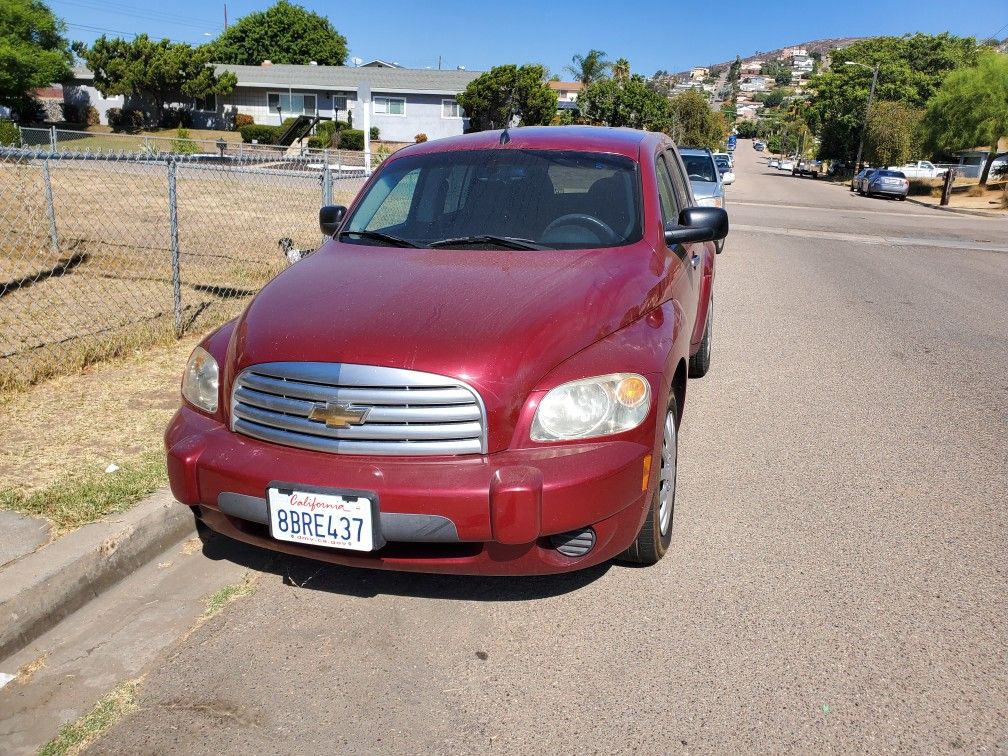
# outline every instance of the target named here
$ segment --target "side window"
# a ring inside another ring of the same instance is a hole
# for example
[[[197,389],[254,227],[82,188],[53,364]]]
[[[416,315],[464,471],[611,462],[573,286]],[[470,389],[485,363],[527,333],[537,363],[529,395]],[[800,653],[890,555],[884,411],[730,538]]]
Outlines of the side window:
[[[694,204],[691,187],[687,179],[680,158],[672,151],[665,153],[665,160],[672,176],[673,182],[679,201],[679,207],[688,207]]]
[[[657,177],[659,194],[662,213],[663,227],[670,223],[674,224],[678,223],[679,209],[672,180],[668,172],[664,159],[660,155],[656,160],[655,169]]]

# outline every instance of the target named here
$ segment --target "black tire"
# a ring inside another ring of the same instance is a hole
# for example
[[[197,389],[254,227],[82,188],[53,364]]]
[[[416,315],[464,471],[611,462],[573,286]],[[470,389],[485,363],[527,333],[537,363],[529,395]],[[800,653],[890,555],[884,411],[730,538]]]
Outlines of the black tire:
[[[906,200],[906,196],[899,196],[896,198],[900,201],[904,201]]]
[[[711,359],[712,337],[712,324],[714,305],[713,294],[708,307],[704,333],[697,353],[689,358],[688,375],[691,378],[701,378],[705,376],[709,370]]]
[[[676,486],[677,458],[678,416],[675,398],[671,397],[665,418],[660,420],[658,432],[662,438],[662,452],[659,458],[659,484],[652,498],[647,515],[634,541],[625,552],[620,555],[619,559],[636,564],[645,565],[654,565],[663,557],[669,546],[671,538]],[[673,448],[667,455],[665,434],[666,422],[671,417]],[[662,517],[662,494],[666,494],[667,517],[664,534],[661,527]]]

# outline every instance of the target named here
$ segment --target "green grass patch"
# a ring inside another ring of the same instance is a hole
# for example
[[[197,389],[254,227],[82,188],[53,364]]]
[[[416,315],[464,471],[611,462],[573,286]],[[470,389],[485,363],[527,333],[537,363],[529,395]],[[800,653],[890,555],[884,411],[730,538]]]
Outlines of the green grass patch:
[[[165,453],[158,451],[146,455],[137,462],[125,464],[114,473],[96,472],[80,475],[69,475],[39,490],[28,493],[11,486],[0,491],[0,509],[14,510],[25,514],[44,517],[52,523],[57,532],[67,532],[111,514],[126,511],[143,498],[164,485],[167,480]]]
[[[221,612],[226,606],[254,592],[256,587],[251,576],[247,575],[243,582],[236,584],[225,586],[214,593],[207,599],[206,606],[202,619],[206,620]]]
[[[101,699],[91,711],[76,721],[64,726],[56,737],[39,750],[39,756],[57,756],[79,753],[89,744],[129,712],[136,708],[136,697],[141,680],[133,680],[122,683]]]

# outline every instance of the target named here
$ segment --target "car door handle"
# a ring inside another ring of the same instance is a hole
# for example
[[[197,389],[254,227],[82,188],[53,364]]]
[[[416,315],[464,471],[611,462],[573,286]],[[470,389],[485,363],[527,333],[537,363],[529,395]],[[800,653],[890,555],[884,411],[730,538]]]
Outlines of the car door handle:
[[[693,254],[691,258],[691,263],[694,269],[699,265],[700,261],[700,256],[696,254]]]

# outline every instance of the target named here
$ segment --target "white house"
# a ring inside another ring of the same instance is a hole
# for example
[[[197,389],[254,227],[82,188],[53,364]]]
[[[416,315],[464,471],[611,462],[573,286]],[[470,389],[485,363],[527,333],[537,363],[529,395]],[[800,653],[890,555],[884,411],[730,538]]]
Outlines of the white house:
[[[237,85],[229,95],[208,97],[204,100],[173,103],[192,107],[192,125],[197,128],[230,128],[237,113],[251,115],[256,123],[277,125],[290,116],[306,114],[341,120],[352,119],[357,127],[363,123],[362,114],[358,112],[358,92],[370,90],[370,125],[379,128],[381,140],[411,142],[419,132],[431,139],[460,134],[467,128],[468,122],[455,97],[481,73],[461,70],[405,69],[379,60],[363,67],[265,64],[257,66],[214,64],[217,74],[228,70],[237,76]],[[124,97],[103,98],[93,84],[93,74],[85,68],[76,68],[72,84],[64,87],[66,101],[79,106],[93,105],[98,111],[102,123],[107,123],[106,111],[112,107],[124,107]]]
[[[585,86],[580,82],[547,81],[549,88],[557,93],[558,102],[576,102],[578,95]]]

